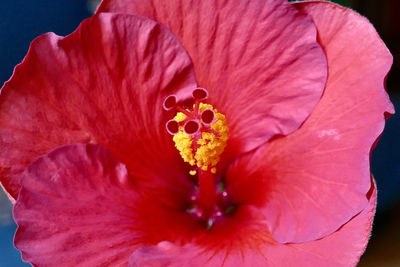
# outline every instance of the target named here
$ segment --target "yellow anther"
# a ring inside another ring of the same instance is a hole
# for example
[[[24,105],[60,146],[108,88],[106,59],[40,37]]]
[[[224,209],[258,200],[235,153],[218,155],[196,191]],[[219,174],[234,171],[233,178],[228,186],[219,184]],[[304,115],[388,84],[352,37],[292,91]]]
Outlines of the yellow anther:
[[[185,120],[187,116],[183,113],[182,112],[178,112],[175,116],[174,119],[175,121],[180,122],[184,121]]]
[[[213,110],[215,115],[215,121],[210,126],[211,130],[204,125],[201,125],[200,132],[201,130],[201,138],[193,141],[193,137],[183,132],[183,127],[180,127],[179,132],[173,138],[176,147],[179,151],[184,161],[195,167],[195,165],[205,171],[209,169],[212,173],[216,173],[216,169],[215,167],[218,163],[221,155],[225,148],[227,143],[229,130],[226,121],[225,116],[208,104],[200,103],[199,108],[200,112],[209,109]],[[180,112],[173,118],[178,122],[182,122],[186,119],[186,115]]]
[[[196,175],[197,171],[196,170],[192,170],[188,172],[190,173],[189,174],[193,176]]]
[[[192,137],[184,132],[181,128],[180,130],[175,136],[174,134],[173,140],[175,143],[176,148],[179,150],[180,154],[184,161],[189,163],[189,164],[193,166],[195,165],[195,161],[193,153],[192,144]]]

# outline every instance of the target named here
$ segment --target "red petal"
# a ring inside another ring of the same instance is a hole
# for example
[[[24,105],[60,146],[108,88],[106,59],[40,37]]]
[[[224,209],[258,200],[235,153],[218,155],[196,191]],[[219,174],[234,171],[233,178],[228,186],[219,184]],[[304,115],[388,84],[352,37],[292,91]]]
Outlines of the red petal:
[[[314,108],[320,97],[326,82],[326,60],[321,48],[316,42],[316,32],[315,27],[309,18],[300,14],[285,1],[269,0],[249,0],[245,1],[205,0],[186,1],[178,0],[153,0],[149,1],[135,0],[104,0],[97,12],[109,11],[135,14],[151,18],[165,25],[177,36],[192,58],[198,83],[209,91],[209,102],[226,115],[230,129],[230,144],[239,152],[245,152],[255,148],[277,134],[285,135],[297,129]]]
[[[143,200],[143,196],[138,194],[132,179],[128,174],[125,166],[107,151],[99,146],[87,144],[75,144],[59,148],[38,159],[25,170],[22,181],[22,187],[14,211],[14,216],[19,227],[15,239],[15,245],[22,253],[23,259],[39,266],[125,266],[129,258],[131,266],[200,266],[280,266],[283,262],[290,266],[313,263],[317,266],[346,266],[355,264],[364,250],[369,236],[376,202],[375,186],[371,188],[369,206],[332,235],[317,241],[299,244],[279,244],[270,237],[259,210],[249,207],[241,207],[228,219],[227,224],[216,225],[209,232],[193,228],[187,232],[188,221],[173,215],[167,220],[160,220],[161,214],[171,212],[164,208],[156,210]],[[169,232],[175,227],[175,240],[164,233]],[[179,235],[193,236],[179,243]],[[159,232],[148,232],[146,228],[156,228],[159,223]],[[160,243],[156,246],[152,245],[157,238]],[[166,241],[160,242],[163,237],[167,237]],[[183,242],[184,247],[176,246]]]
[[[180,254],[185,250],[176,246],[169,242],[165,241],[160,243],[156,246],[148,246],[142,247],[136,250],[131,256],[129,262],[129,267],[139,267],[144,266],[153,267],[160,266],[158,267],[167,266],[171,267],[174,266],[184,266],[189,263],[186,255]],[[191,266],[196,266],[196,264],[191,264]],[[186,250],[184,254],[188,253]]]
[[[218,266],[225,267],[248,266],[263,266],[267,267],[278,266],[325,266],[329,267],[350,266],[355,266],[366,247],[371,230],[372,222],[374,216],[376,203],[376,191],[374,186],[371,190],[371,195],[368,206],[359,214],[353,218],[341,228],[332,234],[322,239],[314,241],[298,244],[281,244],[268,240],[262,239],[263,234],[261,230],[258,239],[258,245],[251,247],[251,244],[245,243],[241,243],[242,247],[238,248],[230,247],[219,250],[208,250],[197,244],[187,244],[181,247],[169,242],[161,242],[156,246],[144,247],[140,248],[133,253],[130,259],[130,267],[145,266],[168,266],[172,267],[189,266],[197,267],[198,266],[207,267]]]
[[[14,218],[19,226],[15,238],[15,245],[21,252],[24,260],[38,266],[122,266],[127,264],[130,255],[137,245],[138,233],[135,229],[137,215],[135,209],[138,202],[138,195],[125,166],[103,148],[95,145],[76,144],[64,146],[53,151],[36,161],[25,170],[21,183],[22,187],[14,209]]]
[[[181,161],[170,137],[165,129],[166,115],[161,106],[165,96],[178,91],[189,94],[196,85],[190,59],[176,38],[165,28],[148,19],[128,15],[100,14],[83,22],[76,32],[64,38],[51,34],[41,36],[33,42],[25,59],[16,69],[12,77],[1,90],[0,107],[0,172],[1,182],[14,198],[18,195],[20,174],[26,166],[39,156],[60,145],[77,142],[87,142],[100,144],[111,151],[131,169],[144,179],[137,181],[154,187],[154,177],[157,175],[168,181],[167,173],[175,178],[180,176]]]
[[[311,115],[300,129],[291,135],[274,140],[256,153],[240,160],[230,171],[227,182],[231,187],[231,193],[239,203],[256,203],[264,206],[264,212],[272,235],[280,242],[302,242],[317,239],[331,234],[364,208],[367,204],[366,194],[370,187],[370,150],[383,130],[385,121],[385,112],[393,112],[393,108],[384,88],[384,81],[392,62],[392,57],[372,26],[366,19],[352,11],[327,2],[298,3],[297,7],[311,16],[317,25],[320,43],[326,52],[329,66],[329,74],[327,86],[321,101]]]

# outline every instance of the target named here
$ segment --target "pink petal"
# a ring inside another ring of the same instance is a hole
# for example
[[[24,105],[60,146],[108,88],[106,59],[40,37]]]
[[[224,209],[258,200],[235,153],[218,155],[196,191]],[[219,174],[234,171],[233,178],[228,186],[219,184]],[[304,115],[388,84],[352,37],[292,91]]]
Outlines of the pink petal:
[[[357,215],[337,231],[322,239],[298,244],[279,244],[266,237],[269,236],[261,231],[257,238],[253,238],[259,241],[252,244],[241,242],[242,247],[226,247],[219,250],[212,250],[205,248],[198,244],[187,244],[182,247],[167,241],[161,242],[156,246],[142,247],[138,249],[131,255],[130,262],[130,267],[144,266],[153,267],[160,266],[181,267],[179,266],[207,267],[218,266],[225,267],[248,266],[261,267],[284,266],[325,266],[329,267],[350,266],[355,266],[365,249],[371,231],[372,221],[374,216],[376,203],[376,191],[374,185],[370,192],[369,204],[361,213]]]
[[[22,253],[23,259],[39,266],[126,266],[131,253],[138,248],[155,245],[164,240],[176,243],[208,237],[208,232],[204,225],[186,211],[189,204],[179,200],[182,207],[178,208],[166,205],[161,196],[142,191],[137,185],[137,179],[128,173],[126,166],[104,148],[91,144],[73,144],[60,147],[41,157],[26,168],[21,181],[21,190],[14,209],[14,217],[19,227],[16,234],[15,245]],[[238,234],[231,229],[238,229],[237,220],[231,220],[226,224],[221,225],[209,241],[211,245],[219,244],[221,235],[227,233]],[[241,230],[242,237],[247,230]]]
[[[293,263],[293,264],[300,261],[308,262],[316,266],[320,265],[329,266],[356,266],[361,256],[364,252],[371,234],[372,224],[375,213],[377,194],[374,182],[368,194],[369,200],[368,205],[361,213],[357,215],[344,225],[337,231],[323,239],[302,244],[296,244],[288,245],[297,256],[290,257]],[[281,260],[287,260],[287,255],[281,254]],[[298,252],[303,252],[303,255],[300,256]]]
[[[131,256],[129,262],[129,267],[136,267],[147,266],[155,267],[170,266],[168,267],[177,266],[184,266],[189,263],[186,255],[182,256],[181,254],[183,250],[179,247],[174,245],[169,242],[165,241],[160,243],[156,246],[145,246],[137,249]],[[185,254],[188,252],[185,250]],[[193,264],[192,266],[197,266]]]
[[[162,103],[165,96],[173,93],[183,93],[196,87],[194,75],[190,59],[176,38],[167,30],[153,21],[135,16],[111,14],[99,14],[87,20],[72,34],[64,38],[50,33],[37,38],[32,44],[25,59],[16,69],[12,77],[1,90],[0,107],[0,176],[2,184],[15,199],[19,189],[20,175],[26,166],[39,156],[60,145],[78,142],[86,142],[100,144],[110,150],[142,179],[137,181],[144,185],[155,186],[155,176],[162,177],[163,182],[168,179],[167,173],[174,179],[181,174],[181,161],[170,137],[165,130],[164,124],[170,116],[162,110]]]
[[[99,146],[87,144],[77,144],[64,146],[53,151],[34,162],[25,170],[21,183],[22,187],[14,209],[14,218],[19,226],[15,238],[15,245],[21,252],[24,260],[38,266],[126,266],[130,255],[134,251],[138,241],[139,233],[135,228],[137,214],[135,209],[139,201],[138,195],[131,179],[128,175],[126,167],[107,151]]]
[[[317,26],[320,42],[327,55],[329,70],[328,82],[322,99],[311,115],[298,131],[288,136],[275,139],[257,152],[242,159],[233,166],[227,176],[231,194],[239,203],[252,203],[263,207],[267,223],[272,234],[278,242],[304,242],[324,237],[334,232],[367,206],[366,194],[370,188],[370,151],[383,130],[386,112],[393,112],[393,107],[384,89],[384,81],[392,62],[392,57],[372,26],[366,19],[352,11],[327,2],[296,3],[299,9],[312,17]]]
[[[316,42],[316,34],[315,27],[309,18],[299,13],[285,1],[269,0],[248,0],[244,1],[206,0],[185,1],[181,0],[152,0],[148,1],[136,0],[104,0],[97,12],[117,12],[134,14],[149,17],[165,25],[177,36],[192,58],[199,86],[209,89],[209,102],[226,115],[230,129],[230,148],[234,154],[246,152],[255,148],[277,134],[285,135],[295,131],[310,113],[320,98],[326,81],[326,60],[321,48]]]

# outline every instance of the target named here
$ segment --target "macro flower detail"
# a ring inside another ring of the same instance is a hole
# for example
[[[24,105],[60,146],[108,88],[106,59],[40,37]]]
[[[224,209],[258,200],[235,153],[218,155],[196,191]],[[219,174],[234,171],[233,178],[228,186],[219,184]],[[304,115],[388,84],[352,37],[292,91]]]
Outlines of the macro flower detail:
[[[193,91],[193,97],[195,100],[193,111],[181,107],[176,103],[175,96],[168,96],[164,102],[164,107],[167,111],[174,107],[179,111],[173,120],[168,121],[166,126],[169,133],[174,135],[173,139],[176,147],[179,150],[183,160],[193,166],[195,165],[203,171],[209,171],[216,174],[216,166],[219,161],[221,154],[226,146],[229,134],[229,129],[224,115],[220,113],[210,105],[199,102],[206,99],[208,94],[205,89],[199,88]],[[165,104],[175,103],[172,107]],[[194,175],[196,171],[192,169],[191,173]]]
[[[292,3],[282,0],[169,0],[104,0],[94,16],[86,20],[69,36],[61,37],[48,33],[33,41],[27,55],[0,91],[0,177],[2,185],[15,203],[14,216],[18,226],[14,242],[25,260],[36,266],[283,266],[355,266],[368,243],[376,202],[376,190],[369,168],[369,154],[383,130],[385,119],[395,111],[383,87],[393,58],[369,22],[354,12],[331,3],[319,1]]]
[[[179,111],[173,120],[169,120],[166,125],[168,132],[174,136],[173,138],[175,145],[184,161],[197,168],[189,171],[189,175],[196,176],[196,183],[197,187],[190,199],[193,205],[188,211],[206,222],[209,228],[225,213],[230,213],[234,207],[228,204],[228,195],[224,189],[224,184],[222,180],[216,181],[214,176],[216,173],[216,167],[227,143],[229,130],[224,115],[220,113],[210,105],[201,102],[207,100],[208,92],[203,88],[196,88],[192,93],[194,102],[192,110],[184,108],[177,103],[174,95],[168,96],[164,101],[163,106],[165,110],[175,109]],[[217,190],[219,186],[222,190]]]

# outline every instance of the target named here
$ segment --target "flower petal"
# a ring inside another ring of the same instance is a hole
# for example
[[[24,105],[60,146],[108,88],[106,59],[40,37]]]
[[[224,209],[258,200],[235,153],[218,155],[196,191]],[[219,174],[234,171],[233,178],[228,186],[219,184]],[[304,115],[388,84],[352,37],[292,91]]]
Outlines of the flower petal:
[[[167,173],[174,179],[180,176],[181,163],[177,152],[170,137],[165,130],[166,115],[162,108],[164,97],[172,93],[190,93],[196,84],[190,59],[176,38],[166,29],[155,22],[144,18],[129,15],[113,14],[101,14],[84,21],[74,33],[64,38],[49,33],[38,38],[33,42],[25,59],[16,69],[12,77],[1,90],[0,105],[0,178],[5,188],[15,199],[18,195],[20,175],[26,166],[39,156],[60,145],[78,142],[86,142],[99,144],[107,148],[131,169],[135,170],[142,180],[138,179],[138,183],[154,186],[156,175],[168,181]]]
[[[376,204],[376,191],[374,185],[370,192],[369,204],[361,213],[357,215],[337,231],[322,239],[298,244],[282,244],[271,241],[260,245],[255,249],[249,248],[247,243],[242,243],[242,248],[226,248],[219,251],[205,250],[201,245],[195,244],[187,244],[181,247],[166,241],[161,242],[156,246],[142,247],[138,249],[131,255],[130,262],[130,267],[145,266],[168,266],[172,267],[189,266],[197,267],[198,266],[206,267],[217,266],[225,267],[248,266],[261,267],[284,266],[325,266],[329,267],[350,266],[356,266],[357,262],[364,251],[370,235]]]
[[[286,135],[296,130],[310,113],[320,98],[326,82],[326,60],[322,50],[316,42],[316,34],[315,27],[309,18],[301,14],[286,1],[268,0],[227,1],[223,0],[197,0],[193,1],[177,0],[153,0],[149,1],[135,0],[104,0],[97,12],[118,12],[135,14],[151,18],[165,25],[177,36],[192,58],[198,83],[209,91],[209,102],[227,117],[230,128],[230,140],[228,145],[234,154],[246,152],[255,148],[277,134]]]
[[[369,198],[368,206],[360,213],[353,218],[334,233],[322,239],[301,244],[292,244],[287,246],[292,248],[293,257],[289,257],[292,262],[288,262],[288,266],[295,264],[300,261],[310,263],[310,265],[319,266],[356,266],[365,250],[371,233],[373,219],[375,214],[377,194],[374,182],[371,188],[367,195]],[[277,262],[289,259],[283,252],[278,259],[277,257]]]
[[[311,115],[298,131],[288,136],[275,139],[258,151],[239,160],[231,169],[227,176],[227,183],[230,187],[231,194],[238,203],[253,204],[264,206],[264,211],[272,235],[280,242],[301,242],[319,239],[332,233],[358,213],[367,205],[366,194],[370,188],[370,151],[383,130],[385,121],[385,112],[393,112],[393,107],[384,88],[384,81],[392,62],[392,57],[372,26],[366,19],[348,9],[326,2],[306,2],[295,5],[301,10],[311,16],[317,25],[319,40],[326,52],[329,68],[329,77],[323,97]]]
[[[85,144],[75,144],[61,147],[43,156],[28,167],[23,174],[21,191],[14,208],[14,216],[18,226],[15,238],[15,245],[21,252],[24,260],[38,266],[122,266],[127,264],[130,255],[135,249],[138,235],[135,231],[136,212],[135,207],[138,202],[138,195],[132,180],[128,175],[126,167],[107,151],[97,145]]]

